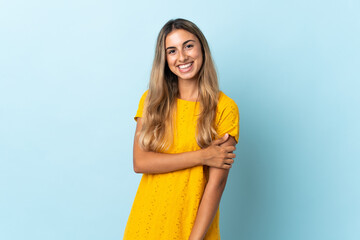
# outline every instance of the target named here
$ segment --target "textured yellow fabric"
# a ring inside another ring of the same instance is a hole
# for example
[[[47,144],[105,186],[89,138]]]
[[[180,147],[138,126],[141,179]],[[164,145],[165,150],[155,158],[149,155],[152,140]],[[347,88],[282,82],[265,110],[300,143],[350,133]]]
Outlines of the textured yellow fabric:
[[[198,166],[194,167],[162,174],[143,174],[132,206],[125,230],[123,240],[188,240],[207,181],[208,171],[208,166]],[[180,99],[177,99],[177,107],[175,128],[174,135],[174,141],[170,148],[166,153],[178,153],[199,150],[195,137],[197,116],[199,112],[199,103]],[[235,137],[238,142],[239,132],[239,114],[237,104],[222,92],[220,92],[216,117],[217,129],[218,135],[223,136],[226,132]],[[219,217],[219,207],[214,219],[204,239],[205,240],[220,240]],[[143,108],[147,92],[145,91],[140,100],[138,109],[134,120],[142,116]]]

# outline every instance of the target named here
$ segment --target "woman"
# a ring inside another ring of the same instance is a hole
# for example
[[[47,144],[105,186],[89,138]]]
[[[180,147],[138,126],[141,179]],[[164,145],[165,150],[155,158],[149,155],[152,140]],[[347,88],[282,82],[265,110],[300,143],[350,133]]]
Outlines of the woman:
[[[127,223],[123,239],[130,240],[168,240],[172,239],[185,240],[220,240],[219,221],[219,204],[226,182],[228,174],[233,162],[235,146],[238,140],[239,130],[239,119],[238,108],[234,101],[219,90],[216,72],[207,42],[203,34],[195,24],[185,19],[175,19],[165,23],[158,36],[155,55],[150,79],[149,88],[141,97],[138,110],[134,118],[137,122],[134,144],[133,155],[134,172],[143,173]]]

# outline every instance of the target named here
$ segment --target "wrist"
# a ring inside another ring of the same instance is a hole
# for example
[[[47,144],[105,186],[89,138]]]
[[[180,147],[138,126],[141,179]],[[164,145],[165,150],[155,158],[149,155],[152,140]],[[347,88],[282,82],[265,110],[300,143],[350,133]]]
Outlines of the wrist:
[[[197,151],[197,155],[196,158],[199,166],[200,165],[207,165],[204,163],[206,163],[204,154],[204,150],[202,149],[201,149]]]

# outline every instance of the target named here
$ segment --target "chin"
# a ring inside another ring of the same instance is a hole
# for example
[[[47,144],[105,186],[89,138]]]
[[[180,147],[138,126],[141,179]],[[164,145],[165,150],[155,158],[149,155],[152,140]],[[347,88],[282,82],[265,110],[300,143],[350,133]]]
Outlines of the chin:
[[[184,74],[180,73],[176,74],[178,78],[180,78],[186,80],[195,79],[197,77],[198,73],[198,71],[195,75],[194,73]]]

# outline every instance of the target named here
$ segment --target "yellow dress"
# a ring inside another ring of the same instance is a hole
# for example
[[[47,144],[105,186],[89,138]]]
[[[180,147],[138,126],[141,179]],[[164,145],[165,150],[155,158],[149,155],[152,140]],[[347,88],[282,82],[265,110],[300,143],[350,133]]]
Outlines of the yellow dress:
[[[205,188],[208,176],[208,166],[198,166],[167,173],[155,174],[143,174],[132,206],[125,230],[123,240],[188,240],[196,217],[198,208]],[[199,103],[180,99],[177,99],[177,104],[176,119],[173,144],[165,153],[178,153],[199,150],[195,137],[197,115],[199,112]],[[222,137],[226,132],[235,137],[238,142],[239,130],[239,114],[237,104],[222,92],[220,92],[216,115],[217,133]],[[219,217],[219,207],[216,214],[204,239],[205,240],[220,240]],[[135,119],[142,116],[144,102],[148,91],[145,91],[140,100],[139,105]]]

